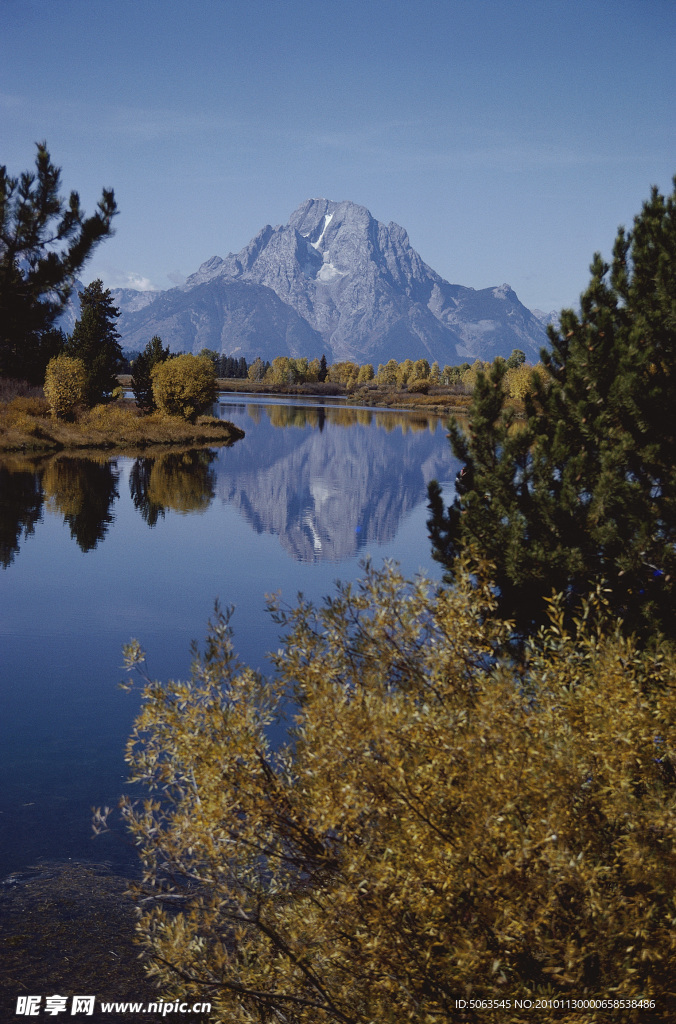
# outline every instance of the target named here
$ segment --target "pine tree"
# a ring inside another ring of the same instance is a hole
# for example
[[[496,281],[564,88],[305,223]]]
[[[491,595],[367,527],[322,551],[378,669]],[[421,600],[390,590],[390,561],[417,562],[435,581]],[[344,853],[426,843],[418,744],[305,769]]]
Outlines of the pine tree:
[[[110,291],[103,288],[102,280],[96,279],[81,294],[81,315],[66,346],[67,354],[82,359],[87,371],[87,399],[89,404],[93,405],[108,399],[117,385],[117,376],[122,360],[122,356],[115,324],[120,312],[114,305]]]
[[[41,384],[47,362],[56,353],[50,331],[69,299],[75,278],[99,243],[112,233],[112,220],[117,211],[112,189],[104,189],[95,214],[85,219],[77,192],[71,192],[68,202],[59,196],[60,170],[53,166],[45,142],[37,145],[36,172],[25,172],[18,178],[9,177],[5,166],[0,166],[0,375],[24,378]]]
[[[519,349],[513,349],[511,354],[507,360],[507,367],[511,369],[516,368],[524,364],[526,360],[525,357],[525,353]]]
[[[525,630],[545,616],[544,598],[560,591],[570,609],[596,582],[606,582],[612,591],[615,612],[628,628],[644,635],[662,631],[674,635],[673,608],[676,567],[676,375],[676,191],[666,199],[655,189],[629,233],[618,231],[611,265],[596,254],[591,265],[591,282],[581,298],[580,314],[564,309],[558,329],[549,327],[551,349],[541,353],[547,379],[533,376],[533,393],[526,397],[526,422],[519,424],[508,410],[503,385],[504,367],[493,367],[489,378],[480,373],[472,404],[468,435],[454,423],[450,435],[454,453],[465,463],[451,508],[444,510],[439,486],[430,486],[430,531],[434,556],[444,564],[452,580],[456,555],[471,545],[494,561],[502,611]]]
[[[155,335],[134,362],[132,372],[132,388],[138,407],[147,413],[154,410],[156,406],[152,390],[152,384],[151,371],[156,364],[169,358],[170,352],[168,346],[165,348],[160,337]]]
[[[447,582],[453,580],[456,561],[464,549],[471,549],[478,553],[485,553],[495,564],[495,581],[502,597],[502,607],[511,610],[517,602],[523,617],[529,618],[542,605],[540,593],[534,595],[534,602],[529,601],[529,581],[533,571],[528,558],[529,550],[523,546],[523,518],[520,507],[527,491],[530,438],[528,431],[517,424],[515,411],[507,406],[503,384],[507,369],[503,361],[495,361],[488,376],[480,372],[475,385],[467,433],[455,419],[449,423],[449,437],[455,456],[465,463],[456,480],[456,496],[452,505],[444,511],[440,487],[435,480],[429,484],[429,494],[432,516],[428,524],[434,557],[445,565]],[[521,475],[523,491],[516,482],[517,472]]]

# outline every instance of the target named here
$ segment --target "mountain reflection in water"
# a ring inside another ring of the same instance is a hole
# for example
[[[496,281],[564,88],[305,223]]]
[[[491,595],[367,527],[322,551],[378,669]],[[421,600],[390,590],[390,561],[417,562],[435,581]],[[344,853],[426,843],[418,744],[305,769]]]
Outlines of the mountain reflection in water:
[[[449,467],[449,447],[438,437],[439,418],[364,409],[248,405],[248,416],[258,420],[256,436],[264,438],[253,464],[245,443],[226,452],[227,472],[217,474],[216,495],[237,507],[256,532],[275,534],[291,557],[302,561],[343,560],[372,543],[382,544],[393,538],[403,517],[424,498],[428,480],[447,475]],[[233,406],[227,406],[227,416],[233,415]]]
[[[128,473],[129,488],[134,507],[151,529],[169,510],[184,515],[203,513],[215,499],[236,507],[255,533],[276,535],[286,552],[298,561],[338,561],[349,558],[369,544],[392,541],[404,516],[425,497],[426,484],[433,478],[448,477],[450,460],[447,442],[440,443],[440,417],[409,413],[340,407],[231,401],[218,405],[223,415],[244,425],[248,436],[231,448],[163,452],[135,457]],[[82,552],[90,551],[103,541],[115,517],[115,505],[119,497],[120,457],[95,456],[79,457],[61,454],[45,458],[12,455],[0,459],[0,560],[5,567],[12,563],[24,539],[37,529],[45,511],[63,519]]]

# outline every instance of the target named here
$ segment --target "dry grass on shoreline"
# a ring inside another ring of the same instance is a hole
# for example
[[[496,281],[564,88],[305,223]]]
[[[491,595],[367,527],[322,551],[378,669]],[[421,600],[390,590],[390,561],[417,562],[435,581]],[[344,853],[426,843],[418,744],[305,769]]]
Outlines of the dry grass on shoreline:
[[[19,395],[0,403],[0,451],[48,452],[52,451],[98,449],[122,451],[133,449],[137,450],[152,446],[170,446],[229,445],[244,436],[242,431],[229,422],[209,416],[199,416],[194,424],[179,417],[168,416],[158,412],[143,416],[132,401],[123,399],[82,411],[74,422],[51,418],[46,400],[38,395]]]

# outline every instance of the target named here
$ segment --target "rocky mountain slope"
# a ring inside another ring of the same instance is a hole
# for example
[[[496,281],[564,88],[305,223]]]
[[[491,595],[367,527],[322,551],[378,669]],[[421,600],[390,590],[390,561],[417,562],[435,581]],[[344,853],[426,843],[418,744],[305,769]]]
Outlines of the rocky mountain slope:
[[[448,283],[426,265],[411,245],[405,230],[394,222],[386,225],[374,219],[366,208],[351,202],[310,199],[296,209],[285,226],[265,226],[240,253],[209,259],[181,286],[141,298],[125,289],[112,292],[122,312],[118,326],[125,349],[141,349],[155,333],[174,351],[200,351],[204,346],[231,355],[271,359],[278,355],[314,357],[325,353],[330,362],[343,359],[376,363],[390,359],[421,358],[450,364],[509,355],[514,348],[522,349],[534,363],[547,339],[543,322],[521,304],[509,285],[478,290]]]

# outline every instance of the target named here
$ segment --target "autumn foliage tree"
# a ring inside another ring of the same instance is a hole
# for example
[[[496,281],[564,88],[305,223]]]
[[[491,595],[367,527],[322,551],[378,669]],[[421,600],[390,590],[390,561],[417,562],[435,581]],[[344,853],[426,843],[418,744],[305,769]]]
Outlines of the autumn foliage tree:
[[[495,598],[482,565],[465,565],[453,589],[439,590],[421,580],[407,584],[394,569],[367,570],[359,585],[342,587],[318,609],[308,604],[273,611],[286,636],[270,680],[236,663],[227,616],[217,615],[189,682],[146,682],[143,706],[127,751],[133,779],[150,791],[146,800],[123,802],[123,811],[143,859],[145,876],[140,934],[166,999],[210,996],[217,1019],[232,1022],[383,1024],[444,1020],[520,1021],[507,1001],[519,997],[655,999],[660,1012],[650,1020],[671,1021],[676,1010],[674,892],[676,876],[676,658],[666,648],[644,653],[605,622],[602,591],[585,604],[571,632],[557,603],[550,605],[550,625],[532,641],[520,666],[501,654],[512,626],[495,616]],[[457,997],[497,1000],[479,1013],[464,1017],[455,1010]],[[275,751],[268,737],[281,726],[290,727],[288,741]],[[142,667],[144,656],[135,642],[127,650],[128,666]],[[646,1010],[628,1007],[616,1019],[644,1022]],[[585,1022],[606,1020],[607,1009],[586,1009]],[[541,1009],[540,1021],[561,1019]]]
[[[212,361],[206,356],[196,356],[189,354],[183,354],[173,358],[157,362],[151,371],[153,398],[158,409],[170,415],[175,415],[194,421],[199,414],[207,409],[216,398],[216,376]]]
[[[49,363],[46,370],[44,386],[44,393],[48,403],[53,417],[63,419],[68,419],[72,417],[79,406],[85,406],[87,394],[87,377],[85,365],[80,359],[63,354],[53,358]]]

